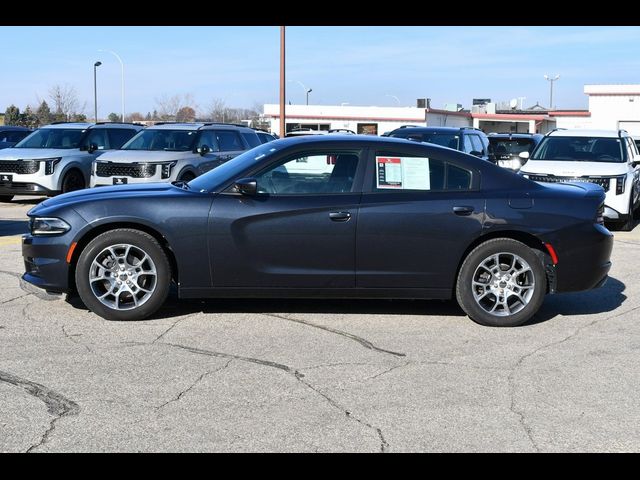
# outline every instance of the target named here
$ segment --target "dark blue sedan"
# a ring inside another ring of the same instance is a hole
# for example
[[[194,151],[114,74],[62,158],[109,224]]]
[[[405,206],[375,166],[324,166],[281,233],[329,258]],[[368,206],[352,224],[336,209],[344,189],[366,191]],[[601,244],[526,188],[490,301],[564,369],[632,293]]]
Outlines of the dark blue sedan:
[[[104,187],[69,193],[47,200],[29,211],[31,233],[23,238],[24,279],[48,291],[77,293],[88,308],[106,319],[131,320],[146,318],[160,308],[167,297],[171,281],[176,283],[180,298],[208,297],[401,298],[456,299],[472,320],[485,325],[512,326],[526,322],[536,313],[547,293],[587,290],[601,286],[608,276],[613,238],[602,222],[604,190],[596,184],[541,185],[471,155],[437,146],[401,139],[354,135],[329,135],[281,139],[257,147],[187,183]]]

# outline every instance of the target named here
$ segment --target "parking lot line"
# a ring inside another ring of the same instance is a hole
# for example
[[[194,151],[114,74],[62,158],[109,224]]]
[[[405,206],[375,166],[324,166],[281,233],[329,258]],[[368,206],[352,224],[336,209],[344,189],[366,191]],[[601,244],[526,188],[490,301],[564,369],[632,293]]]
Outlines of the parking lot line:
[[[4,238],[0,238],[0,246],[17,245],[21,243],[21,235],[17,235],[19,236],[12,236]]]

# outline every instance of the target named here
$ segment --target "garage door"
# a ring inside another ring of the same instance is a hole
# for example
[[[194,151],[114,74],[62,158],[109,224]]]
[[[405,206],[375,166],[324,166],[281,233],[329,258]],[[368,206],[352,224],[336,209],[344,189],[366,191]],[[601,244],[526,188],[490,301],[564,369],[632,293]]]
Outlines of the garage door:
[[[636,136],[640,137],[640,121],[618,121],[618,128],[626,130],[630,135],[636,137]]]

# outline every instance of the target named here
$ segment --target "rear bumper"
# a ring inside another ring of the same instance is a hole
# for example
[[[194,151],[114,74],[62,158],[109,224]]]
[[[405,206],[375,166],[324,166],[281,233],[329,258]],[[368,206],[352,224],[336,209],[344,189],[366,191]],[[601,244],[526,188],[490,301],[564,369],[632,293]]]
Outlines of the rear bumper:
[[[596,224],[591,224],[570,231],[565,231],[554,236],[555,238],[549,240],[558,254],[558,262],[555,267],[556,285],[556,293],[590,290],[602,286],[606,280],[612,264],[610,258],[613,246],[613,235],[603,226]]]

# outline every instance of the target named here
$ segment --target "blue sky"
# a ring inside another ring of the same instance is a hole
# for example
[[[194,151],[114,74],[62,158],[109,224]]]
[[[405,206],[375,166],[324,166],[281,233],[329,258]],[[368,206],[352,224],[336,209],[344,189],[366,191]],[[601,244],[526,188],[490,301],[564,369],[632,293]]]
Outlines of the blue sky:
[[[414,106],[416,98],[431,98],[433,107],[442,107],[446,103],[460,103],[469,109],[473,98],[490,98],[497,101],[526,96],[524,106],[548,103],[549,85],[543,74],[560,74],[561,78],[554,85],[554,102],[558,108],[587,108],[587,98],[582,91],[585,83],[640,83],[639,27],[345,27],[287,27],[287,99],[295,104],[305,102],[305,91],[300,82],[312,90],[310,104],[395,105]],[[28,104],[35,105],[54,84],[74,85],[89,115],[93,112],[93,63],[98,59],[104,63],[98,70],[99,115],[104,117],[110,112],[120,112],[120,65],[114,56],[97,50],[108,49],[117,52],[125,63],[126,111],[152,112],[159,98],[176,94],[192,94],[200,111],[205,111],[214,98],[224,99],[228,106],[250,107],[257,103],[277,103],[279,82],[279,27],[0,27],[3,38],[8,38],[0,55],[3,72],[0,78],[0,111],[13,102],[22,109]]]

